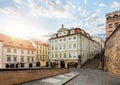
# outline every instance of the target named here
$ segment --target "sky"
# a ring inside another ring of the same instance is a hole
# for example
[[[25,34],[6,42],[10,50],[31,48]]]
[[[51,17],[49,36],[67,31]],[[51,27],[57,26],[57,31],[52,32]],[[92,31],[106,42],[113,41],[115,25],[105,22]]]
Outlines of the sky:
[[[120,0],[0,0],[0,33],[5,34],[12,36],[23,38],[34,38],[44,40],[48,39],[52,34],[57,32],[61,27],[62,23],[64,26],[64,27],[69,29],[78,27],[85,30],[87,32],[92,36],[97,36],[103,38],[105,37],[105,14],[120,9]]]

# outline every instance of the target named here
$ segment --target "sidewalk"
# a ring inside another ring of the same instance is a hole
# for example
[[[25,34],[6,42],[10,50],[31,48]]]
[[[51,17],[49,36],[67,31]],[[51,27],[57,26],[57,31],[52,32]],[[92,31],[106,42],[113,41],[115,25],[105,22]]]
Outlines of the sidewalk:
[[[69,72],[71,73],[67,73],[55,76],[43,79],[34,81],[27,83],[21,85],[62,85],[72,79],[80,74],[79,72]]]

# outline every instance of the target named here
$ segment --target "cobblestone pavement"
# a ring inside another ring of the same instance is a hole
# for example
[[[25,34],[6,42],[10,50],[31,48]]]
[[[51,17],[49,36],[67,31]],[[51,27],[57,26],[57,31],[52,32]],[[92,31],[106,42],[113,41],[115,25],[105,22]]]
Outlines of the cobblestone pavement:
[[[20,85],[61,85],[68,81],[69,80],[79,75],[79,73],[77,72],[69,72],[71,73],[67,73],[59,75],[58,75],[51,77],[47,78],[34,81],[22,84]]]
[[[69,69],[73,72],[80,72],[80,75],[76,77],[69,82],[64,85],[120,85],[120,77],[118,77],[109,73],[105,72],[104,72],[101,70],[99,70],[97,69],[98,65],[98,60],[97,59],[93,59],[91,60],[84,64],[86,65],[82,66],[83,67],[79,69],[71,68],[73,69]]]

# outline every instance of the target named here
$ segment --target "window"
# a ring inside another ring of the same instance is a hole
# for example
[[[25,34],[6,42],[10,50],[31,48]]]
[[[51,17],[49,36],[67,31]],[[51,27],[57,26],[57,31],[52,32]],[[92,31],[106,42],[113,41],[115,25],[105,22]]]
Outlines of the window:
[[[7,48],[7,52],[10,53],[11,51],[11,49],[9,48]]]
[[[66,34],[66,32],[63,33]]]
[[[69,50],[71,48],[71,44],[69,44]]]
[[[62,58],[62,54],[60,52],[60,58]]]
[[[54,41],[57,42],[57,40]]]
[[[32,54],[34,54],[34,51],[32,51]]]
[[[71,53],[69,53],[69,58],[71,58]]]
[[[109,24],[109,28],[112,28],[112,24]]]
[[[61,49],[61,44],[60,46],[60,51]]]
[[[52,50],[54,50],[54,47],[52,45]]]
[[[73,47],[76,48],[76,44],[74,42]]]
[[[66,49],[66,47],[67,46],[63,45],[63,48]]]
[[[14,49],[14,53],[17,53],[17,51],[18,50]]]
[[[21,62],[24,62],[24,56],[21,56]]]
[[[29,54],[30,52],[28,49],[27,53]]]
[[[76,39],[75,35],[73,38],[74,39]]]
[[[37,53],[39,52],[38,50]]]
[[[62,33],[59,34],[62,35]]]
[[[114,20],[118,20],[118,15],[114,15],[113,18]]]
[[[34,61],[34,57],[32,57],[32,61]]]
[[[52,54],[52,58],[54,58],[54,54]]]
[[[55,50],[57,50],[57,46],[55,46]]]
[[[110,21],[113,19],[110,17],[108,17],[107,20]]]
[[[24,50],[21,50],[22,55],[24,52]]]
[[[66,38],[64,38],[64,41],[66,41]]]
[[[17,57],[15,55],[13,58],[13,61],[17,61]]]
[[[71,37],[68,39],[71,40]]]
[[[29,55],[27,58],[28,63],[30,60]]]
[[[53,43],[54,43],[53,39],[52,42]]]
[[[60,39],[60,43],[62,40],[63,39]]]
[[[75,58],[76,58],[75,54],[74,57]]]
[[[11,61],[11,57],[9,55],[7,58],[7,62],[10,62]]]
[[[115,27],[119,26],[118,25],[118,21],[116,24],[115,22]]]

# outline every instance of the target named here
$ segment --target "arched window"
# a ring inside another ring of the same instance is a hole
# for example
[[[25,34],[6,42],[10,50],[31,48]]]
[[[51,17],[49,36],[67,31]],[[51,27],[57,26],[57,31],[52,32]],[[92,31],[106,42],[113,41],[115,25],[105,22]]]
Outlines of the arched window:
[[[113,18],[113,20],[118,20],[118,15],[114,15]]]
[[[108,17],[107,20],[107,21],[111,21],[112,19],[112,17]]]

